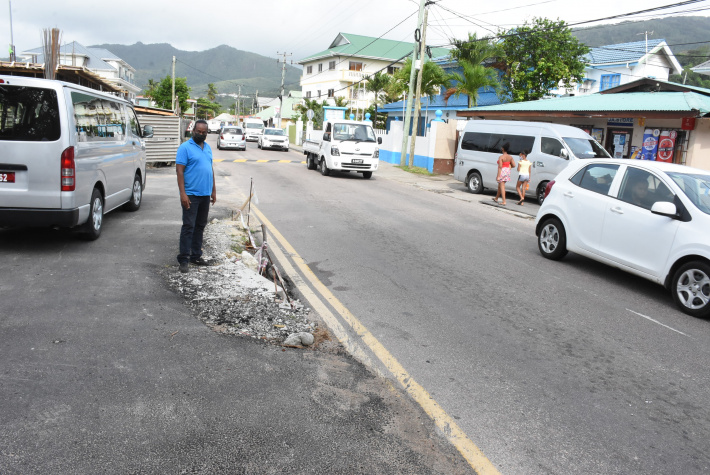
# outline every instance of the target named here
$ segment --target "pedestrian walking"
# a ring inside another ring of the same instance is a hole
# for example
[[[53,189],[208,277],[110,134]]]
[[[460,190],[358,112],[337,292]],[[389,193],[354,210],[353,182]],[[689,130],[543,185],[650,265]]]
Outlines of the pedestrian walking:
[[[502,197],[502,205],[506,206],[506,193],[505,189],[506,183],[510,181],[510,177],[511,167],[515,167],[516,165],[513,158],[509,153],[510,145],[509,143],[504,143],[501,148],[502,155],[498,158],[498,171],[496,179],[498,183],[498,190],[496,196],[493,200],[497,203],[499,197]]]
[[[520,199],[517,204],[522,206],[524,203],[525,193],[529,186],[531,175],[531,162],[527,159],[528,151],[524,150],[519,155],[520,159],[517,166],[518,178],[516,189]]]
[[[205,120],[197,120],[194,126],[191,139],[181,144],[178,149],[176,156],[176,168],[182,213],[183,224],[180,232],[179,251],[177,258],[180,272],[184,273],[188,272],[188,263],[205,266],[211,264],[202,257],[203,232],[208,220],[210,202],[214,205],[216,201],[216,187],[214,176],[211,147],[205,142],[208,132],[208,126]]]

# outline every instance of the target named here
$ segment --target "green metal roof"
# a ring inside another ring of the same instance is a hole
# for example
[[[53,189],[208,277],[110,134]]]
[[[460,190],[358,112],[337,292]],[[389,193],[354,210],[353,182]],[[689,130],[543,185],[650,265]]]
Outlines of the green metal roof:
[[[283,98],[283,106],[281,114],[282,119],[291,119],[296,113],[293,108],[302,101],[301,95],[300,91],[291,91],[288,96]],[[271,106],[256,114],[254,116],[263,120],[267,120],[275,116],[275,110],[277,106]],[[277,104],[278,106],[278,99]]]
[[[710,97],[693,92],[631,92],[629,93],[603,94],[598,93],[587,95],[513,103],[467,109],[469,111],[478,111],[561,112],[589,111],[604,112],[616,111],[661,112],[687,112],[696,111],[703,115],[710,112]]]
[[[344,33],[339,33],[328,49],[312,55],[298,61],[298,64],[303,64],[317,59],[338,56],[351,56],[392,61],[398,60],[403,57],[412,53],[414,44],[412,43],[371,37]],[[449,54],[449,50],[442,48],[431,48],[432,56],[435,57]]]

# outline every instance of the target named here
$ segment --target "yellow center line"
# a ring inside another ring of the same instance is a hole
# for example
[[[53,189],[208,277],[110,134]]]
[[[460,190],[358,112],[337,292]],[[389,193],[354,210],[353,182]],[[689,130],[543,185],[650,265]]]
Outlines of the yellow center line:
[[[247,162],[247,159],[236,159],[232,161],[236,163],[239,162]]]
[[[291,160],[279,160],[278,163],[291,163]]]
[[[271,161],[269,160],[256,160],[257,163],[265,163]]]
[[[324,299],[332,306],[341,317],[385,366],[408,394],[419,404],[472,467],[480,475],[501,475],[491,462],[456,423],[421,385],[415,381],[396,359],[377,339],[332,293],[317,277],[310,268],[290,244],[260,211],[252,204],[251,208],[261,222],[268,227],[273,237],[291,257],[304,276]],[[326,321],[331,330],[335,327],[338,330],[334,332],[344,346],[356,352],[355,356],[361,355],[365,361],[369,360],[356,345],[352,345],[339,323],[332,318]],[[324,316],[320,309],[325,309],[324,304],[317,302],[318,298],[308,287],[299,288],[320,315]],[[284,269],[291,268],[285,256],[277,246],[272,246],[268,249],[273,252]],[[289,272],[289,277],[298,276]],[[300,279],[293,279],[296,284]],[[330,313],[326,308],[325,315]]]
[[[222,162],[225,160],[223,159],[216,159],[212,161],[216,162]]]

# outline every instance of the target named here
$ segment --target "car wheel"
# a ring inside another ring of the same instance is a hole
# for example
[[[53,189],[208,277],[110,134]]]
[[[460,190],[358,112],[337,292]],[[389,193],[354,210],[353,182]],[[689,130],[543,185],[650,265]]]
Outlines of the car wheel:
[[[320,170],[322,175],[325,176],[329,176],[331,171],[327,166],[325,159],[323,158],[320,162]]]
[[[545,199],[545,191],[546,187],[549,182],[547,181],[542,181],[538,186],[536,190],[536,197],[539,205],[542,205]]]
[[[372,171],[367,171],[362,173],[364,179],[370,179],[372,175]]]
[[[475,194],[480,194],[483,190],[482,179],[480,173],[476,172],[472,172],[467,178],[466,184],[469,191]]]
[[[557,218],[548,218],[543,223],[538,236],[538,246],[541,254],[545,257],[552,260],[558,260],[562,258],[567,254],[566,243],[566,234],[562,224]]]
[[[710,315],[710,265],[702,261],[692,261],[685,264],[678,269],[674,275],[671,285],[671,289],[673,296],[675,302],[683,312],[695,317],[706,317]]]
[[[83,237],[88,240],[95,240],[101,235],[103,220],[103,198],[100,191],[96,188],[93,189],[90,204],[90,212],[89,217],[82,230],[83,232]]]
[[[142,193],[143,189],[140,176],[139,174],[136,174],[133,182],[131,199],[127,202],[125,206],[126,210],[131,211],[137,211],[140,207],[142,200]]]
[[[262,148],[261,143],[257,143],[257,146],[260,150]]]

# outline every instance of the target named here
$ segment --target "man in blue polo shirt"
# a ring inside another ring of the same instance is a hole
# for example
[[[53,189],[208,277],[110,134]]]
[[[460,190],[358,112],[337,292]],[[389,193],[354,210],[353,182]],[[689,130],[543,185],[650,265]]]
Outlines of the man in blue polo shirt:
[[[184,273],[188,272],[188,263],[205,266],[211,264],[202,257],[203,232],[208,220],[210,201],[213,205],[216,201],[216,187],[212,165],[212,151],[210,147],[205,141],[208,131],[208,123],[203,120],[198,120],[194,126],[191,139],[181,144],[178,149],[176,157],[176,171],[182,209],[182,215],[183,223],[180,234],[179,253],[177,257],[180,272]]]

